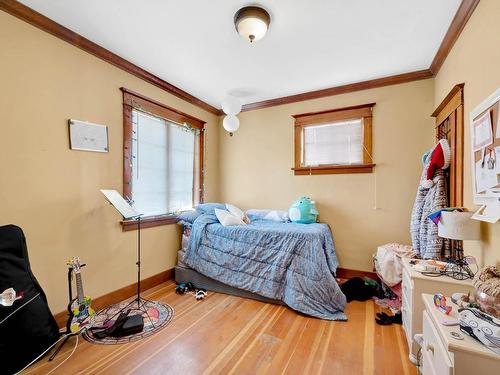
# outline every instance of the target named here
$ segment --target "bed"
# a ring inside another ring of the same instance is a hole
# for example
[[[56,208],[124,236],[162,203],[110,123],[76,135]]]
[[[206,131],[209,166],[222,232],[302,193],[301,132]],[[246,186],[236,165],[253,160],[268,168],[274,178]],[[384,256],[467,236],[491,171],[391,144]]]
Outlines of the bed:
[[[184,233],[191,235],[183,240],[184,251],[179,254],[179,264],[175,272],[181,272],[180,279],[190,277],[194,283],[198,277],[198,285],[215,282],[215,290],[278,303],[283,303],[299,312],[322,319],[335,320],[346,320],[344,309],[346,300],[335,279],[338,262],[330,228],[325,224],[295,224],[254,218],[249,225],[222,226],[213,213],[204,213],[196,218]],[[176,281],[180,281],[176,274]]]

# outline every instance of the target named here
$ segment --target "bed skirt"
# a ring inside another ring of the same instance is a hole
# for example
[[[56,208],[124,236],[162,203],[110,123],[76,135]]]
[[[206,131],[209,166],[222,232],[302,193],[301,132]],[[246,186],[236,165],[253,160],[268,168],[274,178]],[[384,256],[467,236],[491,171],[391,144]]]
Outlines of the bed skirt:
[[[192,282],[196,288],[203,288],[207,290],[236,296],[238,297],[249,298],[263,302],[283,305],[284,303],[281,301],[267,298],[251,292],[233,287],[205,276],[190,268],[179,265],[175,267],[175,281],[178,283],[183,283]]]

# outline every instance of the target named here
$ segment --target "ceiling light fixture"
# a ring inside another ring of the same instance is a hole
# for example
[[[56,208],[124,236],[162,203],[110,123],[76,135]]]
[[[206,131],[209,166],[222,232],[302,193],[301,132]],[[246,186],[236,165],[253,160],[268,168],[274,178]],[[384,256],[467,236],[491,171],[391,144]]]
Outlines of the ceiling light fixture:
[[[233,96],[228,95],[224,99],[222,103],[222,110],[226,115],[223,120],[223,126],[225,130],[229,132],[230,136],[233,136],[233,133],[239,128],[240,124],[238,117],[236,115],[241,112],[242,106],[241,101],[237,98]]]
[[[252,43],[261,39],[264,37],[269,27],[270,21],[270,15],[265,9],[255,6],[248,6],[242,8],[237,11],[234,17],[234,21],[235,27],[240,36]]]

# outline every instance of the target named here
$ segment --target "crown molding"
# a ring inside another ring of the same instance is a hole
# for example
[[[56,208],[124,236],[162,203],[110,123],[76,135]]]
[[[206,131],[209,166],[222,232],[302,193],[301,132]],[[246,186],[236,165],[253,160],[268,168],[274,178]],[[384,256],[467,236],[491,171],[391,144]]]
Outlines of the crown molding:
[[[313,91],[246,104],[242,107],[242,111],[248,111],[314,99],[368,89],[403,83],[435,77],[439,70],[478,4],[480,0],[462,0],[460,5],[432,62],[428,69],[359,82]]]
[[[163,90],[211,113],[218,115],[223,114],[220,110],[203,101],[149,72],[82,36],[15,0],[0,0],[0,9],[44,31],[69,43],[145,81]]]
[[[436,76],[445,60],[461,33],[479,3],[480,0],[462,0],[460,5],[436,54],[429,69]]]
[[[359,82],[318,90],[246,104],[242,107],[242,111],[248,111],[309,100],[363,90],[410,82],[434,77],[438,72],[480,0],[462,0],[460,5],[436,54],[429,68],[422,70]],[[224,115],[222,111],[199,99],[104,48],[52,20],[15,0],[0,0],[0,9],[89,53],[129,73],[213,114]]]
[[[353,92],[363,90],[404,83],[418,80],[427,79],[433,77],[432,72],[428,69],[417,71],[380,78],[359,82],[313,91],[277,98],[262,101],[253,103],[247,104],[242,107],[242,111],[247,111],[259,109],[309,100]]]

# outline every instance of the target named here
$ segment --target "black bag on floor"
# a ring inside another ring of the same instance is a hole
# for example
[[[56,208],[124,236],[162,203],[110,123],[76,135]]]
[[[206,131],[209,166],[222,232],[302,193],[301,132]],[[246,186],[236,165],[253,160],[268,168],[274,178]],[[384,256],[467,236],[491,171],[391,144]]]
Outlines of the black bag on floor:
[[[350,302],[354,300],[361,301],[365,301],[375,296],[379,298],[383,298],[384,296],[378,284],[374,285],[368,283],[363,279],[359,277],[354,277],[349,279],[342,284],[340,288],[346,297],[346,301]]]
[[[142,314],[132,315],[127,317],[124,323],[120,329],[112,336],[116,337],[123,337],[142,332],[144,328],[144,320]]]
[[[25,237],[21,228],[14,225],[0,226],[0,293],[9,288],[14,288],[17,294],[24,293],[23,298],[15,301],[13,305],[8,307],[0,305],[0,373],[10,374],[19,371],[38,356],[59,338],[59,331],[55,320],[49,309],[44,291],[37,281],[30,268]]]

